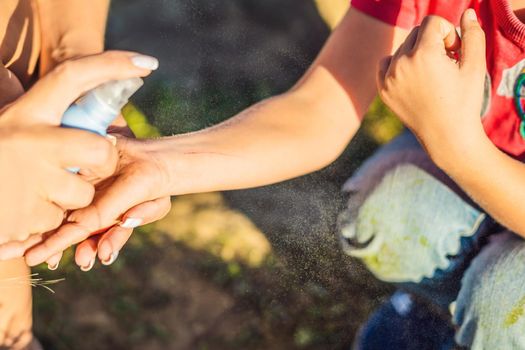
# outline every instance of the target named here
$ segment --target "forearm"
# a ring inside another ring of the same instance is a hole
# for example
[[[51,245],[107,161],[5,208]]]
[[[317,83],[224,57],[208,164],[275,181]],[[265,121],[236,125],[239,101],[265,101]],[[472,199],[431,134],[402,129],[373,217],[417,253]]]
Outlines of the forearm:
[[[104,37],[110,0],[37,0],[40,19],[42,39],[41,74],[45,74],[57,64],[67,59],[101,52],[104,48]]]
[[[319,56],[305,75],[292,90],[282,95],[262,102],[220,125],[196,133],[150,142],[151,146],[162,160],[170,184],[164,195],[245,188],[265,185],[285,180],[317,170],[329,164],[339,156],[357,130],[363,116],[376,94],[375,70],[378,60],[398,47],[407,35],[405,30],[394,28],[351,9],[329,39]]]
[[[470,196],[498,222],[525,238],[525,222],[524,218],[525,210],[523,203],[525,203],[525,164],[510,157],[495,147],[485,134],[478,134],[478,136],[468,137],[458,145],[447,148],[442,150],[441,160],[437,159],[438,165],[452,177]]]
[[[220,125],[195,133],[154,141],[147,143],[155,158],[159,158],[169,184],[160,192],[164,195],[172,195],[208,191],[238,189],[265,185],[285,180],[317,170],[329,164],[339,156],[359,127],[362,118],[376,94],[375,69],[379,59],[396,49],[406,36],[406,31],[390,26],[351,9],[334,32],[311,67],[300,81],[289,92],[259,103]]]
[[[170,178],[169,195],[209,191],[239,189],[265,185],[291,178],[317,170],[329,164],[338,157],[359,126],[359,122],[348,98],[344,93],[326,100],[332,103],[322,103],[323,99],[322,92],[317,90],[317,100],[299,91],[295,91],[261,102],[220,125],[195,133],[153,141],[150,145],[161,158],[167,169]]]

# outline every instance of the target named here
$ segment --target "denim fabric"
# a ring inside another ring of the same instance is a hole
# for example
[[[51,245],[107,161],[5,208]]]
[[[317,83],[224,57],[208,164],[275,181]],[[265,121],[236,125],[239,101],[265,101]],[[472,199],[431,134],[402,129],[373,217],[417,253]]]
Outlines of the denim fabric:
[[[343,247],[348,254],[360,259],[379,279],[394,283],[402,288],[425,298],[445,310],[453,302],[453,321],[457,328],[455,339],[458,344],[473,349],[525,349],[525,251],[525,241],[512,233],[500,234],[498,226],[478,207],[467,198],[452,181],[431,162],[412,135],[408,131],[380,150],[346,183],[344,189],[350,196],[347,209],[341,214],[340,225]],[[378,324],[389,320],[378,319],[379,312],[364,329],[381,329]],[[417,327],[403,329],[417,332]]]
[[[459,327],[455,338],[458,344],[474,350],[485,349],[525,349],[525,241],[514,234],[508,233],[492,237],[490,242],[472,262],[462,281],[462,287],[456,302],[453,321]]]
[[[454,348],[454,330],[451,324],[445,321],[425,305],[413,300],[409,294],[398,291],[372,314],[367,324],[362,327],[357,335],[352,348],[354,350],[450,350]]]

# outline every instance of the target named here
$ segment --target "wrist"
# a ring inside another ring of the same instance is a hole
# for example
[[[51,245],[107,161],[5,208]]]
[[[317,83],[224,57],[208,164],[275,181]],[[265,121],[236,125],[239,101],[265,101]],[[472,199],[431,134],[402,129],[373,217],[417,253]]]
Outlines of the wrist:
[[[181,146],[171,137],[165,137],[160,139],[142,140],[138,141],[142,151],[149,162],[154,162],[157,170],[159,180],[158,189],[159,195],[164,196],[169,196],[180,195],[188,193],[187,187],[187,183],[192,181],[185,176],[185,171],[182,170],[187,162],[186,158],[181,150]]]
[[[438,136],[427,144],[427,150],[432,160],[443,170],[447,172],[452,172],[460,166],[468,163],[474,167],[477,162],[493,152],[496,148],[486,134],[481,123],[474,127],[470,126],[467,128],[458,128],[456,133],[444,135],[435,135]]]
[[[208,147],[205,140],[201,141],[198,134],[189,134],[148,141],[146,146],[151,155],[157,160],[163,174],[162,185],[163,191],[165,195],[181,195],[193,193],[210,192],[222,189],[220,185],[220,174],[210,175],[217,161],[223,164],[221,155],[216,152],[208,151],[214,148]],[[216,159],[217,155],[220,159]]]

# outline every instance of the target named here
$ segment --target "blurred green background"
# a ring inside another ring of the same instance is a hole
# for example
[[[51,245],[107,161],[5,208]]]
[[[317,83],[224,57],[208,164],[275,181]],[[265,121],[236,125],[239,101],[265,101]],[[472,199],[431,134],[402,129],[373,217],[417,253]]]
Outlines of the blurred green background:
[[[337,215],[346,200],[339,191],[343,182],[373,150],[399,133],[402,126],[380,102],[375,101],[358,135],[338,161],[323,171],[280,184],[252,190],[173,197],[173,209],[165,220],[137,230],[115,264],[109,268],[97,266],[89,273],[82,273],[72,263],[69,250],[59,271],[51,272],[42,267],[37,270],[45,279],[67,278],[54,287],[55,295],[43,289],[35,289],[35,329],[47,349],[348,349],[360,324],[370,312],[391,291],[388,287],[376,281],[360,264],[341,253],[335,228]],[[287,90],[308,67],[348,7],[348,0],[176,0],[113,0],[107,34],[107,48],[132,49],[160,58],[161,68],[147,79],[144,87],[124,112],[129,124],[139,137],[155,137],[197,130],[225,120],[255,102]]]

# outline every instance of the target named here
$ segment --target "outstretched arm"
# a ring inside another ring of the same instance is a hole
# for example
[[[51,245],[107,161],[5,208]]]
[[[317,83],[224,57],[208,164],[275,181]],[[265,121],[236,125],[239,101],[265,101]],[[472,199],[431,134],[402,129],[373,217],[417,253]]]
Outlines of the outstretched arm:
[[[122,246],[131,232],[131,227],[159,218],[158,203],[152,202],[150,206],[128,210],[141,203],[168,195],[245,188],[270,184],[320,169],[337,158],[358,129],[362,117],[376,94],[375,75],[377,60],[393,51],[405,38],[407,31],[389,26],[351,8],[342,22],[330,38],[317,59],[305,75],[290,91],[259,103],[220,125],[194,133],[151,141],[119,140],[122,157],[119,171],[101,187],[92,206],[74,213],[69,218],[70,223],[64,226],[41,246],[36,247],[26,254],[27,262],[32,265],[45,261],[50,255],[84,239],[97,230],[111,226],[124,215],[124,225],[114,227],[98,241],[94,239],[83,243],[77,251],[77,264],[86,267],[91,266],[97,250],[102,261],[110,262],[112,257]]]
[[[170,175],[170,181],[166,189],[170,194],[177,194],[245,188],[270,184],[317,170],[333,162],[345,148],[359,127],[362,117],[376,94],[375,79],[376,63],[384,53],[389,53],[405,37],[405,31],[392,27],[351,9],[330,38],[317,59],[301,80],[286,93],[259,103],[220,125],[195,133],[167,138],[147,144],[147,149],[159,154]]]

